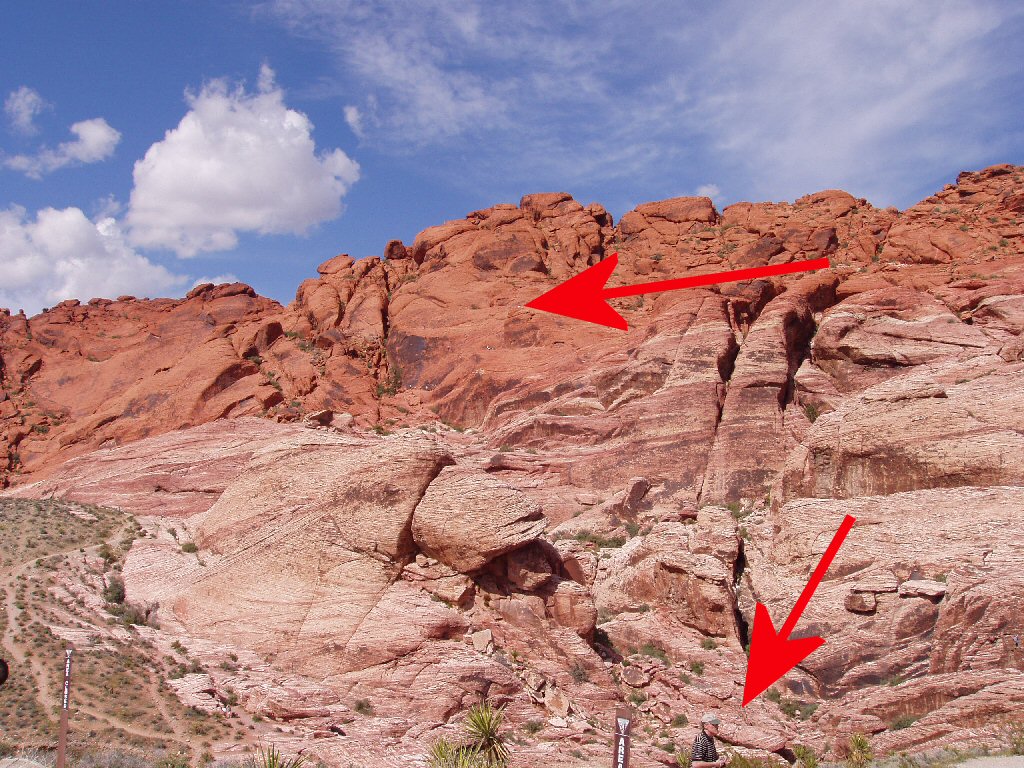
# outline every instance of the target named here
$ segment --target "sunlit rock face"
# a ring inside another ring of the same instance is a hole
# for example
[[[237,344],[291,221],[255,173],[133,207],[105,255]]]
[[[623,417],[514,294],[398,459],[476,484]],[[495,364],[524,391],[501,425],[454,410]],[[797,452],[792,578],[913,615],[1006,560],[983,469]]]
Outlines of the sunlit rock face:
[[[720,712],[723,738],[756,755],[807,743],[837,759],[849,733],[868,733],[877,753],[959,745],[963,732],[993,747],[1024,700],[1024,550],[1024,407],[1024,168],[999,166],[970,174],[906,211],[881,210],[838,190],[818,192],[789,203],[740,203],[718,211],[706,197],[644,203],[615,223],[604,209],[560,193],[536,194],[424,230],[411,245],[388,242],[382,258],[334,257],[283,307],[243,285],[198,286],[185,299],[68,301],[34,318],[0,313],[0,479],[10,496],[65,497],[120,506],[139,515],[156,535],[137,540],[124,568],[129,598],[160,604],[161,632],[259,661],[178,690],[183,698],[230,685],[247,709],[288,725],[329,765],[413,766],[436,736],[455,731],[460,712],[483,697],[503,706],[522,738],[515,764],[563,766],[605,759],[611,712],[626,701],[637,711],[636,765],[664,755],[662,729],[684,744],[704,710]],[[611,287],[828,256],[831,270],[612,301],[630,326],[623,332],[528,309],[527,302],[613,253],[620,254]],[[846,514],[858,520],[797,626],[797,635],[820,635],[827,643],[776,685],[778,695],[740,707],[754,605],[761,601],[780,627]],[[170,526],[199,549],[184,553]],[[360,700],[373,701],[370,716],[352,710]]]

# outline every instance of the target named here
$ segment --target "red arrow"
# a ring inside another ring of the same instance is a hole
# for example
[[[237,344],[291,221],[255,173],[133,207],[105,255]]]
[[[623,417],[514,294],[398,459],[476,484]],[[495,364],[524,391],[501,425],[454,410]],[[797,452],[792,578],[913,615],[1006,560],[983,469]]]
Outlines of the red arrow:
[[[777,680],[825,642],[819,637],[788,639],[791,633],[855,521],[853,516],[847,514],[778,635],[766,607],[758,601],[756,608],[743,699],[743,707],[763,692]]]
[[[617,264],[619,254],[615,253],[608,258],[572,277],[527,304],[531,308],[623,330],[628,330],[627,321],[606,302],[610,299],[781,275],[827,268],[831,265],[827,257],[788,263],[721,272],[608,289],[604,288]]]

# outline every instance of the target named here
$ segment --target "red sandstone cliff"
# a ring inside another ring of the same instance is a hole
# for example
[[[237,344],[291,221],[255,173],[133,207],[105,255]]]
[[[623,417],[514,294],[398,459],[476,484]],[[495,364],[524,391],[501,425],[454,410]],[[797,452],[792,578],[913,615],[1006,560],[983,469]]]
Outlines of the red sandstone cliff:
[[[209,559],[199,571],[159,540],[134,548],[127,572],[130,591],[161,601],[170,625],[185,635],[255,652],[331,700],[309,716],[311,728],[343,713],[349,696],[377,695],[389,702],[351,750],[339,742],[323,747],[330,760],[362,759],[359,742],[399,761],[476,695],[498,697],[520,721],[542,712],[560,718],[550,743],[587,747],[589,728],[632,692],[651,724],[710,708],[728,711],[726,737],[752,748],[775,751],[798,738],[821,745],[851,731],[873,732],[879,749],[911,749],[958,740],[966,727],[981,740],[995,738],[994,723],[1024,703],[1023,613],[1024,453],[1024,167],[998,166],[970,174],[906,211],[880,210],[837,190],[808,195],[792,204],[738,203],[718,212],[705,197],[643,204],[615,224],[600,205],[583,206],[564,194],[532,195],[423,231],[412,245],[389,242],[383,259],[332,258],[285,309],[241,284],[197,287],[183,300],[70,301],[33,318],[0,316],[0,479],[18,495],[60,495],[122,506],[150,518],[182,517]],[[820,705],[810,722],[796,724],[764,698],[740,710],[745,644],[755,599],[766,603],[779,623],[846,512],[860,521],[800,625],[828,643],[785,679],[786,691]],[[528,310],[523,304],[613,251],[621,254],[613,285],[828,255],[831,271],[615,301],[631,325],[628,334]],[[274,699],[280,711],[308,706],[308,692]],[[284,634],[267,637],[261,619],[270,609]],[[625,547],[601,547],[598,538],[626,540]],[[909,728],[888,727],[899,716],[915,718]],[[683,672],[696,663],[708,676]]]

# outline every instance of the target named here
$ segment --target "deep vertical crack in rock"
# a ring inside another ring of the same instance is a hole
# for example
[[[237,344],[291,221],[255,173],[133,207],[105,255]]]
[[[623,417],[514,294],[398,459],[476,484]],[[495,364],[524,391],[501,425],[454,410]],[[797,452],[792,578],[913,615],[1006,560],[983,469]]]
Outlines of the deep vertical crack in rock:
[[[733,607],[737,634],[742,648],[746,649],[749,643],[749,626],[740,609],[738,597],[747,563],[745,552],[745,543],[743,537],[737,536],[737,555],[733,565]]]

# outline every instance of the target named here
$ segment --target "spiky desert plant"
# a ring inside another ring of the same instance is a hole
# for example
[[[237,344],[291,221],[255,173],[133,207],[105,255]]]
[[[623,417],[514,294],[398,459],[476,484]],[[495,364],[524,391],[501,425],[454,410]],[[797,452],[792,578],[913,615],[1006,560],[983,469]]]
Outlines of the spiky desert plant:
[[[486,763],[480,753],[465,745],[457,745],[443,737],[431,746],[427,756],[427,762],[428,768],[486,768]]]
[[[469,708],[465,726],[470,739],[470,745],[484,760],[485,765],[500,768],[507,766],[510,760],[510,753],[500,732],[504,712],[503,708],[494,709],[487,701]]]
[[[268,747],[259,744],[255,753],[247,758],[244,764],[246,768],[300,768],[307,763],[306,757],[300,754],[287,758],[272,744]]]
[[[851,768],[864,768],[872,762],[873,758],[873,752],[868,738],[864,734],[856,733],[850,736],[848,748],[847,765]]]

